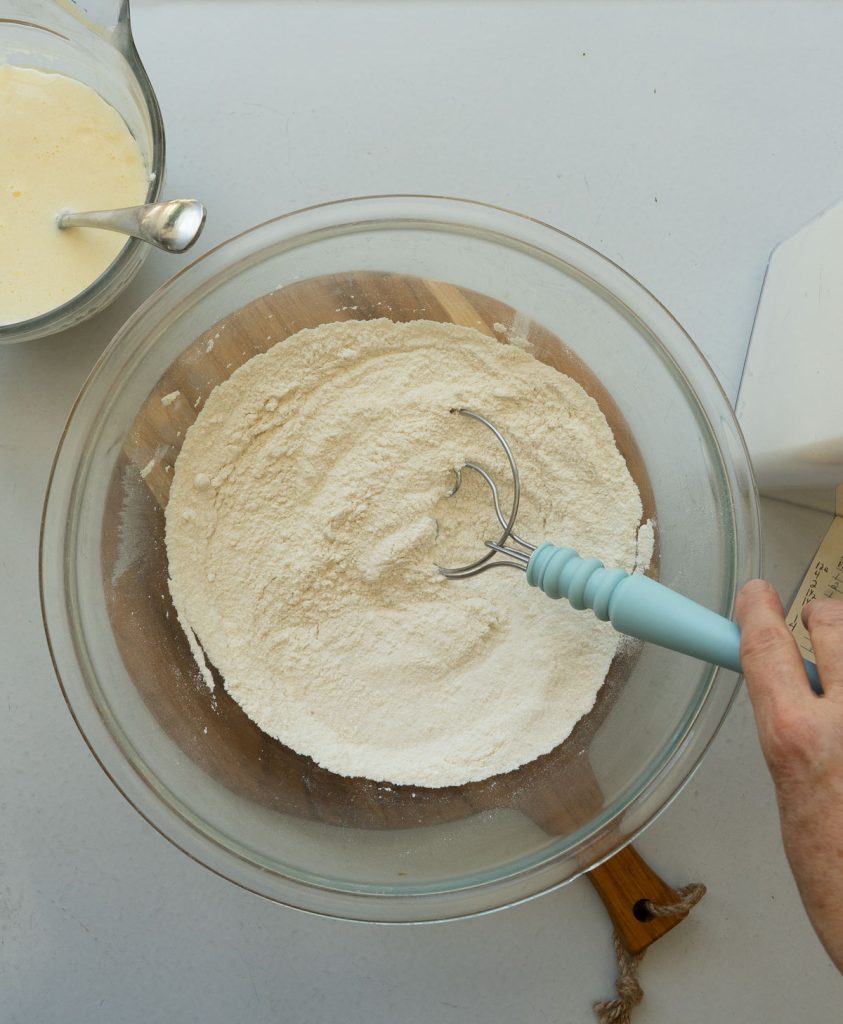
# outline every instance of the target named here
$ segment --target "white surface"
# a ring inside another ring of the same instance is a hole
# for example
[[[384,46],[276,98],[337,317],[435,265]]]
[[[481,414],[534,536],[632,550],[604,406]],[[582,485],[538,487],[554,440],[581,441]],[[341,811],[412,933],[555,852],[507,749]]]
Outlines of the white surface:
[[[168,131],[170,193],[199,193],[212,210],[203,248],[264,217],[321,199],[386,190],[443,192],[486,199],[547,219],[600,248],[647,284],[685,324],[734,396],[770,248],[839,197],[843,126],[832,98],[843,91],[843,6],[826,4],[297,3],[135,3],[136,41],[160,96]],[[57,338],[0,351],[1,685],[0,1020],[14,1024],[141,1024],[180,1021],[310,1024],[589,1022],[591,1000],[612,994],[613,971],[607,918],[585,880],[516,909],[471,922],[397,929],[328,922],[267,904],[213,876],[168,845],[125,804],[88,753],[61,700],[42,637],[36,588],[36,547],[41,500],[53,450],[76,391],[112,332],[152,287],[186,260],[154,254],[128,295],[94,322]],[[651,950],[642,968],[646,996],[635,1024],[835,1020],[839,1017],[843,985],[819,946],[802,913],[778,840],[774,800],[742,696],[699,773],[638,846],[670,882],[703,879],[711,890],[692,918]],[[772,504],[768,508],[768,575],[786,591],[793,587],[827,522],[823,515]]]
[[[753,459],[759,488],[764,493],[789,492],[793,500],[810,505],[805,492],[833,491],[843,480],[843,397],[840,386],[843,381],[843,200],[827,210],[775,250],[766,275],[752,334],[737,406],[738,415]]]

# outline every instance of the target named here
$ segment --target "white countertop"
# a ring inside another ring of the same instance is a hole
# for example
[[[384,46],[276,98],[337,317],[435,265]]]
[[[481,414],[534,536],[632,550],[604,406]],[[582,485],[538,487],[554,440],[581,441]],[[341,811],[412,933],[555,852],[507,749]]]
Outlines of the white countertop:
[[[843,6],[833,4],[462,2],[282,2],[134,0],[136,43],[161,101],[168,135],[168,193],[200,195],[211,209],[200,251],[269,216],[328,198],[388,191],[443,193],[486,200],[543,218],[604,251],[652,289],[689,330],[734,398],[769,250],[842,194]],[[609,922],[587,881],[481,920],[399,929],[331,922],[272,905],[214,876],[169,845],[128,806],[91,758],[60,697],[42,634],[37,592],[36,551],[41,504],[52,454],[74,396],[109,337],[135,306],[186,259],[155,253],[127,294],[97,319],[62,336],[0,350],[0,643],[1,657],[0,1020],[9,1024],[145,1024],[181,1021],[305,1024],[496,1024],[591,1021],[590,1001],[614,994]],[[773,796],[743,695],[696,776],[637,846],[670,883],[704,880],[710,891],[690,919],[651,949],[641,969],[645,995],[635,1024],[838,1020],[843,984],[807,924],[780,846]],[[766,503],[767,575],[786,592],[795,585],[826,524],[825,516]]]

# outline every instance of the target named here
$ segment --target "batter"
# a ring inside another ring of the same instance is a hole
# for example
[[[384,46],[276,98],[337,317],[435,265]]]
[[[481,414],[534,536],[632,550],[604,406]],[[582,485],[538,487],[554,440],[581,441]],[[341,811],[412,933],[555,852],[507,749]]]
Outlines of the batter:
[[[641,499],[602,412],[578,384],[520,349],[464,327],[422,321],[400,324],[384,320],[337,323],[302,331],[249,361],[213,391],[186,437],[176,466],[165,520],[172,601],[210,686],[204,655],[219,671],[230,694],[265,732],[336,773],[432,788],[460,784],[508,771],[553,749],[592,706],[615,653],[618,637],[611,626],[543,596],[514,571],[496,570],[465,581],[447,581],[435,564],[459,564],[477,558],[484,538],[498,534],[489,495],[475,474],[466,474],[458,495],[448,498],[454,469],[469,458],[486,465],[501,483],[509,479],[500,449],[484,426],[448,412],[455,405],[478,409],[503,429],[517,457],[523,486],[519,528],[527,538],[560,540],[615,567],[635,568],[637,534],[642,515]]]
[[[112,262],[126,243],[124,235],[101,230],[78,228],[60,231],[54,223],[59,212],[116,208],[144,203],[149,179],[140,148],[119,114],[91,88],[67,76],[4,64],[0,68],[0,323],[15,323],[43,314],[68,301],[95,281]]]

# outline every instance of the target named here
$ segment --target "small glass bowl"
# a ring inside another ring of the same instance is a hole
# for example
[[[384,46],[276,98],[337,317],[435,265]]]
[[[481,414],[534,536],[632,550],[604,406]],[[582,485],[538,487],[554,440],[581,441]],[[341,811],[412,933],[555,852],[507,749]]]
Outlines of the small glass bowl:
[[[145,203],[156,202],[162,194],[165,159],[165,136],[159,105],[132,40],[128,0],[112,0],[98,3],[103,15],[113,14],[109,25],[98,25],[86,19],[78,9],[52,0],[9,0],[0,19],[0,64],[10,64],[65,74],[88,85],[103,97],[123,118],[140,147],[150,177]],[[98,313],[124,290],[141,267],[150,247],[137,239],[129,238],[114,260],[96,280],[70,300],[38,316],[0,326],[0,344],[23,342],[64,330]]]
[[[759,572],[761,538],[751,467],[730,405],[701,354],[667,310],[636,281],[590,247],[540,222],[482,204],[438,197],[382,196],[316,206],[263,224],[210,251],[158,290],[121,329],[94,368],[72,411],[56,456],[44,510],[40,556],[42,608],[52,656],[68,706],[94,755],[132,806],[174,844],[222,876],[278,902],[331,916],[387,922],[418,922],[477,914],[537,895],[588,870],[625,845],[667,805],[703,756],[736,694],[738,676],[657,647],[622,648],[594,709],[557,750],[514,772],[468,786],[437,790],[393,786],[335,776],[261,733],[220,686],[213,698],[199,676],[169,600],[163,518],[173,463],[201,401],[243,362],[292,330],[345,318],[431,319],[473,325],[482,307],[488,329],[512,328],[534,345],[539,358],[565,366],[592,390],[608,417],[658,528],[658,578],[723,615],[730,614],[738,584]]]

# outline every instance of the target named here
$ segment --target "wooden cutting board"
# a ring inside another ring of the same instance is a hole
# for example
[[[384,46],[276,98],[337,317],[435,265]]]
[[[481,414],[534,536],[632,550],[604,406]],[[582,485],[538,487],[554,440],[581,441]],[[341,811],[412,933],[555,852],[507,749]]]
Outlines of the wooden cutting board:
[[[263,733],[227,694],[219,681],[213,697],[202,683],[170,602],[164,541],[164,513],[174,466],[184,436],[213,388],[245,361],[303,328],[329,322],[386,316],[398,322],[421,318],[470,326],[504,343],[516,316],[511,308],[488,297],[446,283],[393,274],[367,272],[318,278],[296,283],[249,303],[200,335],[167,370],[140,409],[128,433],[111,481],[103,532],[104,582],[115,636],[126,665],[151,712],[175,743],[198,765],[234,793],[276,811],[333,824],[365,828],[408,828],[458,820],[495,808],[514,808],[528,816],[550,835],[567,835],[586,825],[603,806],[603,797],[588,760],[588,744],[612,705],[636,658],[634,650],[616,657],[595,706],[566,741],[549,754],[509,774],[465,786],[437,790],[392,786],[335,775]],[[641,493],[645,518],[654,518],[654,501],[644,463],[627,426],[611,398],[585,366],[558,338],[537,324],[519,322],[519,333],[527,338],[536,357],[573,377],[599,402]],[[127,535],[141,549],[129,566],[124,565]],[[643,895],[663,900],[673,891],[666,888]]]

